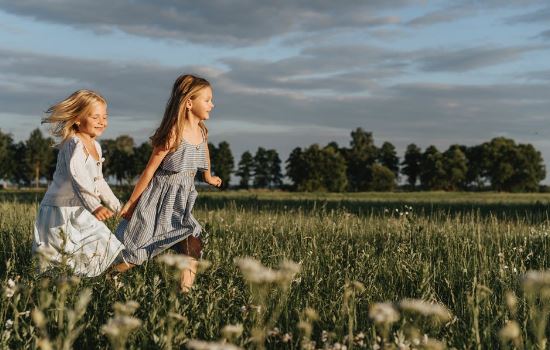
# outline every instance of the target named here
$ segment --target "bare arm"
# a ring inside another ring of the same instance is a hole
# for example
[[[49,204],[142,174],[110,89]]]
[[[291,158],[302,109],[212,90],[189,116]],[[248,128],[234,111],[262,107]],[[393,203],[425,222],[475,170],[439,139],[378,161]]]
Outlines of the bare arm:
[[[162,161],[169,152],[169,148],[156,146],[153,150],[148,162],[145,168],[141,174],[139,179],[135,186],[130,198],[126,204],[125,204],[120,213],[121,216],[129,220],[131,216],[140,197],[145,190],[149,184],[155,173]]]
[[[211,173],[211,166],[209,150],[208,146],[208,142],[206,142],[206,152],[207,168],[203,173],[203,178],[205,182],[211,185],[216,187],[220,187],[222,184],[222,180],[217,176],[212,176]]]

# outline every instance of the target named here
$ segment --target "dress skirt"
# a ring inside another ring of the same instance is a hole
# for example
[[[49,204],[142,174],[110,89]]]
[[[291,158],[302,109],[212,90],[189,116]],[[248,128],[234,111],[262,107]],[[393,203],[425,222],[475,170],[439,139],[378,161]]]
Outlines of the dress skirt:
[[[97,276],[104,272],[114,261],[123,249],[123,245],[103,222],[99,221],[96,217],[83,207],[78,206],[72,207],[64,207],[41,205],[34,228],[33,252],[42,246],[48,246],[55,249],[55,253],[50,260],[54,263],[62,263],[64,254],[68,266],[72,268],[76,275],[92,277]]]
[[[142,194],[130,220],[122,220],[115,232],[116,237],[124,244],[125,248],[122,253],[123,259],[127,262],[138,265],[142,263],[190,236],[200,238],[202,228],[192,214],[192,210],[198,194],[194,185],[194,172],[175,172],[158,170],[148,186]]]

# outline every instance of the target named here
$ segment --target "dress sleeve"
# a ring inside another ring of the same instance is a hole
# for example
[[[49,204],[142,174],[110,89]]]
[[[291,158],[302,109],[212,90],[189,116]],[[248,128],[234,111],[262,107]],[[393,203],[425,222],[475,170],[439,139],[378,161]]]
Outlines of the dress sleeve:
[[[114,194],[110,187],[106,181],[103,176],[102,170],[102,166],[104,159],[102,156],[102,151],[100,145],[96,141],[96,148],[100,157],[101,166],[99,170],[100,175],[96,182],[97,189],[98,189],[101,201],[111,210],[116,212],[120,211],[121,207],[120,201],[118,199]]]
[[[74,138],[67,141],[65,156],[65,160],[68,165],[68,170],[74,192],[82,202],[83,206],[92,213],[101,206],[100,198],[96,192],[93,179],[87,171],[85,166],[86,156],[82,142]]]

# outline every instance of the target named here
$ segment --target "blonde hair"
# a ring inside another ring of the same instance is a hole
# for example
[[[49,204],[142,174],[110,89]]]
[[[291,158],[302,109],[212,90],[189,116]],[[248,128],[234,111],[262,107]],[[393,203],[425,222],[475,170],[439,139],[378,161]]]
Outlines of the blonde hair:
[[[72,94],[63,100],[49,107],[47,111],[45,112],[47,116],[43,117],[41,123],[44,124],[52,124],[50,128],[50,133],[54,136],[60,138],[62,142],[75,134],[78,129],[77,120],[79,116],[90,113],[93,103],[102,103],[107,106],[106,100],[98,93],[90,90],[82,89],[72,93]]]
[[[210,83],[205,79],[191,75],[186,74],[177,78],[172,89],[171,95],[167,102],[163,118],[160,125],[151,138],[153,147],[170,147],[173,151],[182,141],[182,135],[184,127],[184,120],[188,118],[189,112],[186,107],[186,103],[190,100],[194,100],[200,90],[207,87],[211,87]],[[199,124],[206,138],[208,131],[202,119]]]

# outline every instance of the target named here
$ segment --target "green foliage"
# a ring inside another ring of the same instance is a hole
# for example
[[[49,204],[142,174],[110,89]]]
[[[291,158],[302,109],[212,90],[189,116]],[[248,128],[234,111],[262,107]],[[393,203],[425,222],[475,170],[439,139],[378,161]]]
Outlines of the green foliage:
[[[385,166],[380,164],[374,164],[372,168],[372,175],[371,190],[378,191],[392,191],[395,187],[395,173],[391,170]]]
[[[391,143],[386,141],[382,145],[378,152],[378,162],[385,167],[390,170],[394,174],[394,178],[397,179],[399,175],[399,158],[396,151],[395,146]]]
[[[421,184],[424,189],[440,190],[445,188],[446,182],[446,174],[444,160],[443,156],[435,146],[431,145],[422,153],[420,179]]]
[[[254,159],[252,155],[249,151],[245,151],[242,155],[240,160],[238,164],[238,169],[236,175],[240,177],[239,188],[248,189],[250,185],[250,181],[253,175]]]
[[[299,191],[321,191],[340,192],[345,190],[347,186],[346,168],[346,161],[340,152],[331,145],[321,148],[315,143],[303,151],[299,148],[293,150],[287,162],[287,175],[294,183],[295,188]]]
[[[421,171],[421,167],[422,153],[420,148],[414,144],[409,144],[407,147],[402,164],[403,166],[402,173],[407,176],[407,181],[410,187],[414,189],[417,183],[420,176]]]
[[[25,144],[24,159],[28,173],[28,178],[34,178],[35,187],[38,187],[41,176],[50,170],[50,164],[54,158],[53,146],[54,142],[52,138],[44,138],[40,129],[34,129]]]
[[[357,128],[356,130],[351,132],[350,148],[345,151],[347,166],[349,189],[352,191],[363,191],[368,189],[372,180],[372,166],[375,162],[377,157],[378,151],[374,143],[372,132],[366,132],[361,128]]]
[[[211,170],[215,175],[220,177],[222,181],[222,188],[225,189],[229,187],[230,179],[234,166],[234,159],[232,153],[230,149],[229,143],[224,141],[219,143],[217,147],[209,143],[210,160],[211,164]]]

